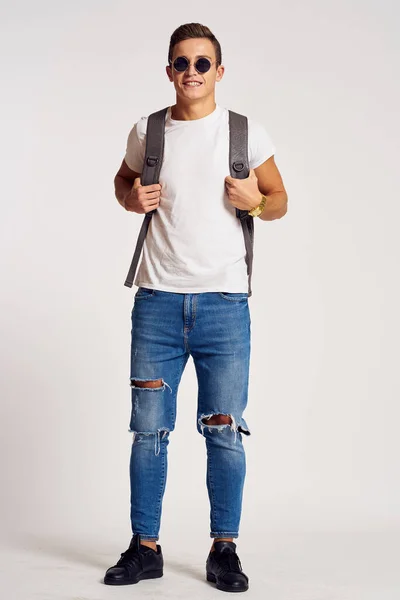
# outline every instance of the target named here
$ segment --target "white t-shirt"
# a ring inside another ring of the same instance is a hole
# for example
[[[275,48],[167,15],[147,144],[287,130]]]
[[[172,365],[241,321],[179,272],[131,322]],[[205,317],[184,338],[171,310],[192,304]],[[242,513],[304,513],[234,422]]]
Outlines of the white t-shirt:
[[[166,113],[164,155],[159,181],[161,188],[160,204],[151,219],[143,247],[142,258],[134,281],[134,285],[174,292],[193,293],[212,291],[248,292],[247,266],[245,260],[246,251],[242,227],[234,206],[230,204],[225,188],[225,177],[230,175],[229,160],[229,113],[227,109],[217,104],[215,110],[205,117],[194,120],[176,120],[171,118],[171,106]],[[256,168],[275,153],[274,145],[265,129],[260,123],[248,118],[248,152],[250,168]],[[142,117],[132,128],[128,136],[125,162],[133,170],[141,174],[144,160],[147,117]]]

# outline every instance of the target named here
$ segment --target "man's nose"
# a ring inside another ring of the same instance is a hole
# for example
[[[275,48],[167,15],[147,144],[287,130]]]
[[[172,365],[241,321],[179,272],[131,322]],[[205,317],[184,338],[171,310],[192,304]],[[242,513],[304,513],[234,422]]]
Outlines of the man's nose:
[[[187,69],[187,74],[190,76],[196,76],[197,74],[197,72],[195,68],[194,64],[190,64]]]

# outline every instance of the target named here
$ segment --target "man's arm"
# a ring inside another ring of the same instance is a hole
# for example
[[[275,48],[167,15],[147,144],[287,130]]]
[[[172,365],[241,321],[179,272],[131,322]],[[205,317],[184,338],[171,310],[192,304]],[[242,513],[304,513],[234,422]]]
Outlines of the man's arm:
[[[133,185],[136,178],[140,177],[141,174],[131,170],[123,159],[121,166],[114,179],[115,193],[116,198],[123,208],[125,208],[125,200],[126,196],[130,193]]]
[[[258,217],[263,220],[268,221],[281,218],[286,214],[287,210],[288,197],[279,171],[274,160],[274,156],[271,157],[254,170],[258,181],[258,187],[261,193],[265,195],[267,199],[264,209]]]

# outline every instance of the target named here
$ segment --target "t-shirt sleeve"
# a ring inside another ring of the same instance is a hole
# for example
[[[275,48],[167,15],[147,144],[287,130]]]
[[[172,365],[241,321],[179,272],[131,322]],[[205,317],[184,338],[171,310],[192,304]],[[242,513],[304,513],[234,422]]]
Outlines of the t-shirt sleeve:
[[[132,128],[128,136],[125,157],[123,158],[130,169],[138,173],[142,173],[145,151],[146,125],[146,121],[143,116]]]
[[[264,126],[260,123],[251,119],[248,119],[248,138],[249,160],[249,166],[251,169],[255,169],[273,155],[275,154],[276,150],[275,146]]]

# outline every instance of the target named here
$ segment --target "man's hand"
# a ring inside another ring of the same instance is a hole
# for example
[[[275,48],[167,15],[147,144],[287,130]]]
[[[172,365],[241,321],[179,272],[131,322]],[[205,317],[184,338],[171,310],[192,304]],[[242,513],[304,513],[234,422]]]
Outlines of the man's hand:
[[[124,201],[124,206],[126,210],[140,214],[147,213],[158,208],[160,203],[161,185],[157,184],[142,186],[140,176],[134,180],[132,188],[125,198]]]
[[[258,187],[258,180],[256,175],[254,169],[250,169],[248,178],[244,179],[238,179],[228,176],[225,179],[225,188],[227,192],[230,203],[235,207],[239,209],[248,211],[258,206],[262,199],[261,193]]]

